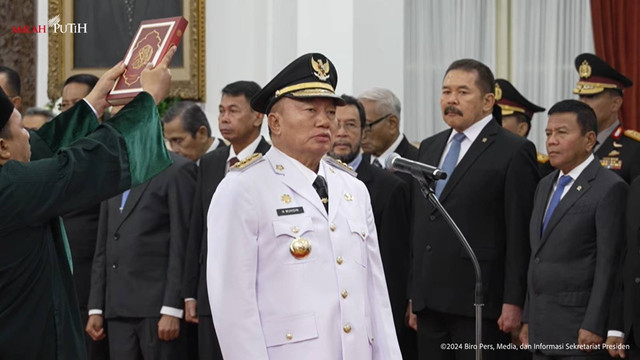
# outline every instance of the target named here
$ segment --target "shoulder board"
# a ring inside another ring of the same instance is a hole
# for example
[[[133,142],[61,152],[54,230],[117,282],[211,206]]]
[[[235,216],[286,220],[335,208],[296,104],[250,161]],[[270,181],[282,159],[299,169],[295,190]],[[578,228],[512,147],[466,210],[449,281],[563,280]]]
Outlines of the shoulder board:
[[[624,131],[624,135],[636,141],[640,142],[640,132],[633,130],[632,130],[629,129]]]
[[[537,153],[537,162],[541,164],[544,164],[548,162],[549,161],[549,157],[546,155],[541,153]]]
[[[239,161],[230,168],[229,171],[243,171],[252,166],[262,161],[264,161],[263,157],[261,153],[255,153],[250,156],[244,159]]]
[[[324,159],[327,163],[333,167],[341,170],[346,172],[355,177],[357,176],[357,174],[350,166],[339,160],[333,158],[329,156],[325,156]]]

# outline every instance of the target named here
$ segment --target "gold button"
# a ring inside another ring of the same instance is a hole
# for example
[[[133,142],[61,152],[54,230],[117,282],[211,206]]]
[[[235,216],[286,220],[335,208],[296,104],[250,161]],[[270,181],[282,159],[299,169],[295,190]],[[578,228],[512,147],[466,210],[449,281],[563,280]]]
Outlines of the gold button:
[[[288,340],[292,340],[293,336],[291,333],[287,333],[286,335],[286,339]]]
[[[343,290],[341,294],[342,298],[345,299],[347,298],[348,294],[349,293],[345,290]]]
[[[297,226],[293,226],[291,229],[291,231],[295,234],[297,234],[299,232],[299,228]]]
[[[340,265],[343,263],[343,258],[339,256],[338,256],[336,260],[337,264]]]
[[[336,227],[333,223],[331,224],[330,225],[330,229],[332,232],[335,231]]]
[[[349,324],[345,324],[343,327],[343,331],[346,333],[350,333],[351,329],[351,326]]]

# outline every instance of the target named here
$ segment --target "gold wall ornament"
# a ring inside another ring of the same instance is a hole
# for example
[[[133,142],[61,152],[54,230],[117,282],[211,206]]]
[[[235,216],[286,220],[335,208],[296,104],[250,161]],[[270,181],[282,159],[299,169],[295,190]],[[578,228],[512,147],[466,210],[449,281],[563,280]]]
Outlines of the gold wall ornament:
[[[204,102],[206,98],[206,77],[205,70],[206,66],[205,51],[205,0],[184,0],[182,15],[189,21],[188,25],[181,43],[183,51],[183,67],[172,67],[172,81],[169,96]],[[54,33],[48,31],[49,45],[48,83],[47,94],[50,99],[60,98],[64,82],[69,76],[85,73],[92,74],[99,77],[106,72],[108,68],[87,67],[83,68],[75,67],[73,63],[74,54],[73,33]],[[49,17],[60,15],[61,23],[73,23],[74,0],[49,0]],[[110,31],[107,29],[93,29],[93,31]],[[87,31],[92,30],[89,24]],[[134,24],[136,30],[139,24]],[[99,50],[99,43],[96,48]]]
[[[298,259],[298,260],[302,259],[306,257],[310,254],[311,250],[311,245],[310,241],[301,237],[293,239],[290,245],[290,252],[294,258]]]
[[[591,66],[589,64],[585,59],[579,67],[579,74],[580,78],[588,78],[591,76],[592,70]]]

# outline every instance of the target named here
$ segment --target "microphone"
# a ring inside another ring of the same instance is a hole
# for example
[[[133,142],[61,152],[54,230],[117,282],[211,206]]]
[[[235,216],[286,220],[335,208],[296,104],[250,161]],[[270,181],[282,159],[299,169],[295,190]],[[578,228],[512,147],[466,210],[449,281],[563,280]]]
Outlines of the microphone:
[[[447,177],[447,173],[443,172],[438,168],[419,162],[407,159],[394,152],[387,159],[385,163],[386,168],[396,171],[407,173],[419,179],[419,176],[416,176],[417,173],[422,173],[427,179],[436,180],[444,179]]]

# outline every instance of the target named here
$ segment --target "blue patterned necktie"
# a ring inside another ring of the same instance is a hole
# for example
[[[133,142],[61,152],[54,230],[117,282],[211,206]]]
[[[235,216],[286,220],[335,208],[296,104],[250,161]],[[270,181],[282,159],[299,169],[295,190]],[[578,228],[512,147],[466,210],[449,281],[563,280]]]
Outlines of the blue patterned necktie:
[[[447,153],[443,162],[441,170],[447,174],[446,179],[443,179],[436,182],[435,194],[439,198],[447,182],[450,178],[457,164],[460,152],[461,144],[465,137],[464,133],[457,133],[453,138],[451,145]]]
[[[565,188],[571,181],[573,179],[568,175],[563,175],[558,181],[557,188],[553,194],[546,213],[543,221],[542,230],[543,234],[549,221],[555,209],[560,201]]]

